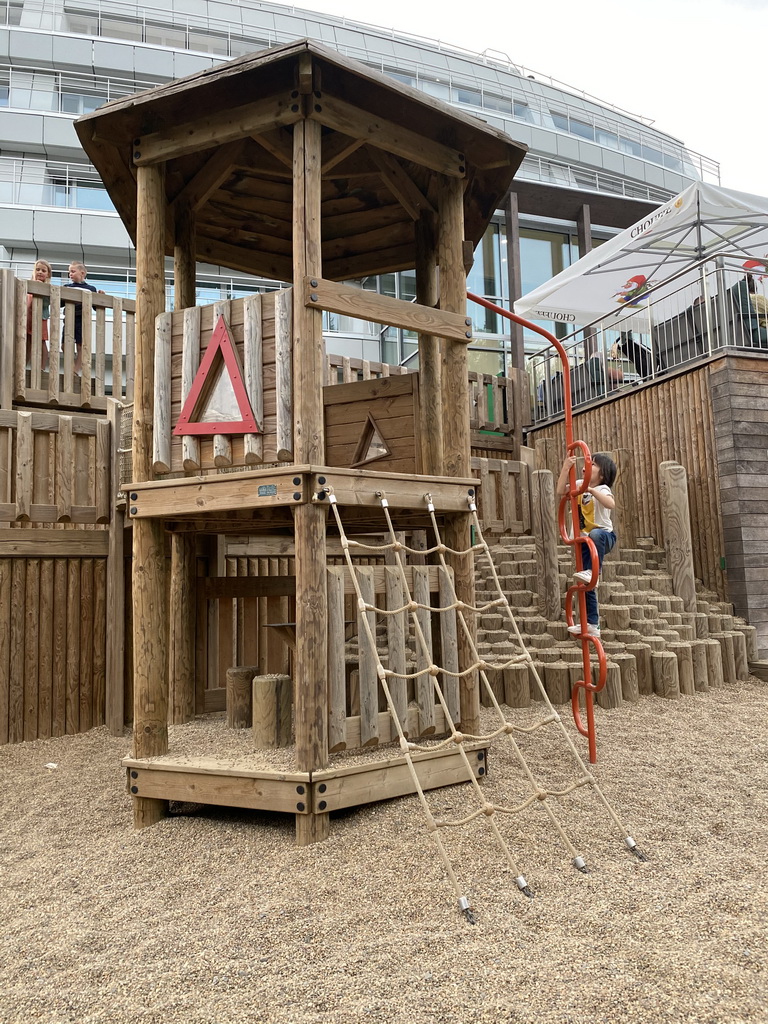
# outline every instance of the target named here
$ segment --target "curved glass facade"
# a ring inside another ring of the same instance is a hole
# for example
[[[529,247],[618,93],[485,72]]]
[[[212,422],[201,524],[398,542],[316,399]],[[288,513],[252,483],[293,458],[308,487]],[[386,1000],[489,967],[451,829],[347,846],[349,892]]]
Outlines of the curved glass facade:
[[[93,283],[117,294],[133,294],[133,248],[101,182],[84,157],[71,123],[75,118],[111,100],[210,67],[223,60],[307,36],[433,96],[468,110],[530,147],[516,180],[526,185],[527,204],[512,232],[500,210],[477,250],[467,287],[509,308],[513,264],[518,270],[524,293],[578,257],[577,223],[550,215],[551,189],[565,190],[587,206],[609,196],[627,225],[698,178],[718,181],[718,165],[640,118],[539,73],[532,72],[499,53],[476,54],[425,39],[274,3],[159,0],[151,7],[128,0],[0,0],[0,231],[0,263],[26,277],[38,255],[47,258],[63,276],[71,259],[85,260]],[[328,350],[354,357],[410,364],[416,357],[416,338],[405,332],[331,314],[326,323]],[[510,364],[510,340],[497,316],[479,307],[471,309],[477,338],[472,347],[475,369],[498,374]],[[198,300],[202,302],[274,286],[219,267],[199,266]],[[374,276],[359,284],[405,299],[414,299],[414,275],[407,273]],[[593,222],[592,245],[622,225]]]

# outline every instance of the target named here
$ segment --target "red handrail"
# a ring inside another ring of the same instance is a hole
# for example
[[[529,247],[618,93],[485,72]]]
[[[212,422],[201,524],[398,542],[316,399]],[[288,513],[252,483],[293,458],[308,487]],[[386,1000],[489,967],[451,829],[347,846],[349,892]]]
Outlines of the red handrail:
[[[577,570],[583,570],[581,543],[586,543],[589,547],[592,569],[592,578],[589,585],[574,584],[567,589],[565,601],[566,622],[573,626],[572,596],[577,593],[580,621],[583,630],[587,622],[585,592],[596,587],[599,562],[594,542],[586,535],[576,534],[576,526],[579,522],[577,495],[586,491],[590,480],[592,465],[590,450],[584,441],[573,439],[571,384],[568,356],[560,341],[545,329],[468,291],[467,298],[542,336],[556,349],[563,367],[564,419],[566,448],[569,455],[580,449],[585,461],[582,485],[577,492],[575,466],[570,469],[568,491],[560,499],[558,514],[558,523],[561,537],[566,544],[574,545]],[[580,636],[582,647],[582,663],[584,678],[573,685],[571,701],[577,731],[588,739],[589,761],[594,764],[597,758],[594,713],[593,694],[603,689],[607,676],[606,656],[600,639],[582,632]],[[598,679],[593,684],[591,676],[590,642],[594,645],[598,666]],[[568,535],[565,517],[566,506],[570,500],[573,537]],[[584,692],[586,726],[581,717],[580,690]]]

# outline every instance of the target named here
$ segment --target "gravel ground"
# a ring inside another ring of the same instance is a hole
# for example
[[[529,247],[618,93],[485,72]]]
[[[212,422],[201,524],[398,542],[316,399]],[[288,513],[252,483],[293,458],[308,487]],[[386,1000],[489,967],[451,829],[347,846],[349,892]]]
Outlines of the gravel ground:
[[[293,818],[206,807],[134,833],[120,759],[129,752],[129,737],[110,737],[103,728],[78,736],[3,747],[0,751],[0,879],[4,924],[0,960],[0,1021],[99,1024],[242,1024],[246,1022],[507,1022],[511,1024],[634,1024],[762,1022],[768,1020],[765,859],[768,844],[768,687],[756,681],[670,702],[651,697],[611,712],[597,709],[600,786],[650,860],[644,864],[630,856],[594,794],[583,789],[562,800],[561,817],[592,870],[578,874],[539,805],[500,824],[536,897],[527,900],[492,844],[486,823],[444,836],[479,919],[475,927],[462,920],[414,797],[335,815],[329,841],[303,850],[293,846]],[[573,780],[573,762],[551,726],[524,740],[532,763],[549,782]],[[513,802],[524,792],[505,746],[494,747],[485,788],[491,800]],[[440,791],[431,798],[437,813],[455,814],[466,804],[466,787]],[[196,727],[201,736],[222,726],[211,722]]]

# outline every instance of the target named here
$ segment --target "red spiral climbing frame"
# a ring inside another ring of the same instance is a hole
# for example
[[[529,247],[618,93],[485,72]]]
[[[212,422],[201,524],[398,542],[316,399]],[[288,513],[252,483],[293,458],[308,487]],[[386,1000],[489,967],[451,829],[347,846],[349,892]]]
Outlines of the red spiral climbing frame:
[[[556,349],[562,363],[563,375],[565,440],[568,455],[582,453],[585,461],[582,485],[577,491],[575,467],[571,469],[568,492],[559,500],[558,523],[561,537],[566,544],[574,545],[577,570],[583,570],[581,543],[589,545],[592,569],[592,578],[589,585],[575,584],[568,588],[565,600],[566,620],[569,626],[574,624],[572,603],[574,594],[577,596],[580,622],[584,631],[587,623],[585,592],[596,587],[599,563],[593,541],[588,536],[575,532],[579,526],[578,505],[578,494],[584,492],[589,485],[592,463],[590,450],[584,441],[573,439],[571,384],[567,352],[557,338],[545,329],[475,294],[467,292],[469,299],[538,334]],[[572,709],[577,731],[588,739],[589,761],[594,764],[597,759],[593,694],[603,689],[607,676],[606,656],[600,639],[581,632],[583,679],[576,682],[572,690]],[[590,653],[590,642],[594,647],[598,668],[597,681],[593,683]],[[566,508],[570,504],[573,535],[569,537],[566,520]],[[585,725],[582,715],[581,690],[584,694]]]

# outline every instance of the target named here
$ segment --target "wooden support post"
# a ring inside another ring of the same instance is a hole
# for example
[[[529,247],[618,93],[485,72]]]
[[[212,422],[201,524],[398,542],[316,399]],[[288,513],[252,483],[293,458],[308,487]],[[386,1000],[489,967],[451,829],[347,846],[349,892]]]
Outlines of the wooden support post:
[[[135,520],[133,527],[134,728],[133,733],[133,756],[139,758],[166,754],[168,749],[168,680],[165,536],[161,519]],[[165,213],[164,170],[163,165],[151,165],[137,169],[137,232],[136,236],[137,274],[134,413],[132,451],[133,478],[137,482],[151,479],[152,443],[152,415],[154,396],[154,363],[155,319],[165,309],[164,266]],[[167,800],[133,796],[134,826],[140,828],[153,824],[167,814]]]
[[[287,746],[291,744],[291,724],[292,682],[291,677],[283,674],[272,674],[268,675],[255,675],[252,681],[252,733],[254,746],[271,748]]]
[[[419,406],[423,472],[428,475],[438,475],[442,472],[443,458],[443,442],[441,376],[441,340],[433,335],[419,334]],[[420,219],[415,223],[416,241],[416,301],[423,306],[434,307],[438,301],[436,268],[437,256],[435,216],[432,212],[421,210]]]
[[[253,686],[254,678],[258,672],[258,666],[236,666],[226,669],[226,700],[227,726],[234,729],[249,728],[256,720],[253,702]]]
[[[169,663],[171,721],[176,724],[188,722],[194,718],[195,710],[196,590],[196,538],[194,533],[174,533],[171,537],[171,553]]]
[[[554,514],[555,496],[553,476],[548,470],[538,470],[531,474],[532,483],[531,494],[532,519],[536,550],[539,611],[547,621],[559,621],[562,617],[562,607],[560,593],[558,555],[557,547],[558,539],[558,530]]]
[[[105,712],[106,723],[111,735],[121,735],[124,727],[125,713],[124,703],[125,683],[124,677],[125,665],[125,563],[124,540],[125,515],[122,507],[117,508],[117,494],[120,488],[118,448],[120,444],[121,430],[120,422],[121,408],[118,402],[109,401],[107,412],[110,425],[112,456],[111,461],[110,519],[107,567],[107,620],[109,624],[107,636]]]
[[[194,212],[188,204],[180,203],[175,210],[174,280],[174,309],[179,310],[196,306],[196,229]]]
[[[443,345],[442,402],[444,449],[443,475],[467,477],[470,473],[469,391],[466,344],[445,338]],[[466,282],[463,261],[463,182],[459,179],[442,177],[439,182],[439,228],[438,251],[440,274],[440,309],[458,313],[466,311]],[[460,685],[461,730],[475,734],[479,728],[479,697],[478,678],[476,670],[461,678]],[[454,584],[458,599],[469,605],[474,605],[474,566],[472,554],[446,556],[454,571]],[[448,547],[465,551],[470,545],[470,522],[467,514],[453,514],[445,518],[445,541]],[[474,661],[470,642],[460,624],[458,634],[458,657],[460,671],[466,670]],[[465,611],[464,615],[471,636],[477,633],[473,614]]]
[[[298,640],[295,662],[296,693],[295,698],[296,770],[313,771],[327,767],[328,755],[326,535],[325,530],[326,505],[302,504],[294,510],[296,561],[296,633]],[[323,465],[325,457],[323,400],[324,346],[322,331],[322,311],[304,306],[301,288],[293,288],[293,310],[294,449],[296,462]],[[321,127],[318,121],[304,120],[294,125],[293,152],[293,249],[294,281],[299,283],[306,277],[319,279],[322,275],[321,248]],[[296,814],[296,842],[302,846],[328,837],[329,814]]]
[[[0,270],[0,408],[7,410],[12,409],[13,399],[14,367],[15,299],[15,276],[11,270]]]
[[[659,479],[664,540],[669,570],[672,576],[674,594],[682,598],[685,612],[696,612],[696,595],[686,473],[685,468],[674,462],[662,462],[659,466]]]
[[[695,692],[709,692],[709,683],[706,650],[704,643],[701,640],[697,639],[691,642],[692,659],[694,679]]]

